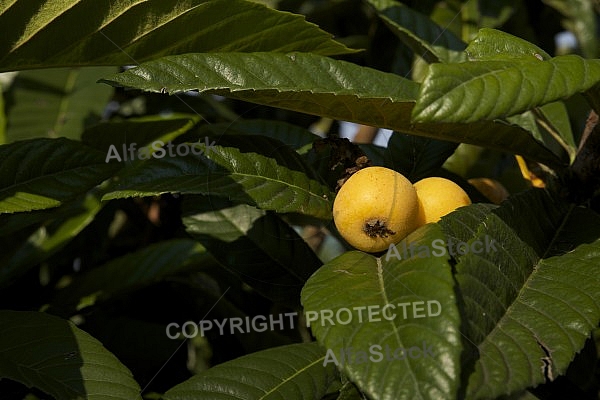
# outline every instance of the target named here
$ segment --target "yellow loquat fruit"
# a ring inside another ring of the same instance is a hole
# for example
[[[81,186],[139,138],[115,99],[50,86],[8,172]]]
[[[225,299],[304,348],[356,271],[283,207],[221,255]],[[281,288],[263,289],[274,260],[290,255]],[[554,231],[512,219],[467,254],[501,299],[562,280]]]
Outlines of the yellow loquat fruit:
[[[401,174],[393,170],[382,167],[368,167],[355,172],[341,187],[334,201],[333,210],[333,216],[334,222],[339,232],[348,243],[357,249],[368,252],[378,252],[387,249],[389,245],[400,241],[417,227],[417,221],[419,205],[416,191],[410,181]]]
[[[419,200],[418,225],[419,226],[432,222],[438,222],[442,216],[444,216],[462,206],[471,204],[471,201],[467,194],[462,188],[452,181],[441,177],[429,177],[416,182],[414,186],[416,192]]]

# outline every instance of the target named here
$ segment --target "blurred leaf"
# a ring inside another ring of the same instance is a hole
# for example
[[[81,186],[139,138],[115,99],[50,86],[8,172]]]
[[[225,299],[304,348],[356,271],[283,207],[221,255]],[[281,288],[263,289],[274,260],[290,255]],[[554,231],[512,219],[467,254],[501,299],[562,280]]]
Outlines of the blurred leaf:
[[[219,138],[219,144],[197,145],[198,151],[202,150],[202,154],[197,156],[191,155],[177,157],[154,158],[140,162],[125,171],[108,191],[104,199],[158,195],[167,192],[182,193],[209,194],[224,197],[268,210],[274,210],[281,213],[296,212],[325,219],[331,217],[332,202],[334,196],[324,184],[317,180],[313,173],[296,152],[276,140],[261,136],[244,135],[240,136],[228,135]]]
[[[22,242],[8,248],[0,255],[2,266],[0,270],[0,287],[5,286],[13,279],[24,274],[32,267],[47,259],[66,245],[86,227],[91,223],[95,216],[103,207],[97,193],[87,193],[78,205],[72,204],[68,213],[60,214],[54,219],[38,228]],[[29,215],[18,214],[23,219],[27,220]]]
[[[473,167],[480,167],[476,170],[482,170],[480,165],[482,161],[490,161],[489,168],[494,168],[499,163],[499,159],[496,157],[492,158],[488,156],[484,158],[482,155],[486,149],[480,147],[466,144],[462,144],[458,146],[453,155],[448,158],[442,167],[458,175],[466,178],[471,177],[469,172],[475,168]],[[486,176],[490,175],[487,170],[483,169],[480,176]]]
[[[413,124],[409,123],[419,85],[399,76],[312,54],[281,54],[263,53],[239,54],[190,54],[168,57],[148,63],[101,81],[113,85],[142,89],[147,91],[176,93],[189,90],[197,90],[241,99],[246,101],[390,129],[404,133],[450,141],[472,143],[518,153],[549,165],[563,164],[553,154],[538,143],[523,129],[498,121],[481,121],[470,124]],[[460,69],[464,64],[451,64]]]
[[[66,137],[78,140],[84,127],[100,119],[101,115],[113,92],[96,84],[95,81],[104,74],[116,72],[116,68],[110,67],[96,67],[94,68],[67,68],[26,71],[19,73],[7,93],[11,100],[8,105],[7,116],[8,125],[7,140],[9,142],[37,137]]]
[[[56,207],[88,191],[109,177],[120,168],[118,164],[107,164],[100,152],[71,140],[61,138],[57,139],[34,139],[22,141],[0,146],[0,168],[3,172],[0,177],[0,213],[10,213],[44,209]]]
[[[596,327],[587,339],[583,348],[574,358],[568,367],[565,377],[560,379],[568,379],[577,388],[576,391],[582,395],[586,394],[583,392],[593,393],[596,383],[595,368],[597,361],[599,348],[597,344],[597,336],[598,328]]]
[[[450,31],[457,37],[464,41],[462,34],[463,26],[462,18],[457,18],[460,16],[461,12],[462,3],[452,1],[452,3],[442,3],[438,2],[433,5],[429,12],[429,16],[432,21]]]
[[[331,365],[324,367],[323,362],[325,355],[323,349],[316,343],[303,343],[278,347],[250,354],[216,366],[191,378],[167,391],[162,398],[166,400],[186,400],[204,398],[225,400],[246,399],[281,399],[292,400],[321,399],[325,394],[329,386],[337,377],[337,370]]]
[[[471,41],[465,50],[470,60],[505,60],[511,58],[538,60],[548,60],[552,57],[539,47],[525,40],[505,32],[493,29],[483,28],[478,32],[476,37]]]
[[[467,398],[493,398],[525,389],[554,379],[565,372],[575,353],[581,350],[589,333],[600,321],[600,280],[595,272],[600,258],[600,217],[588,210],[568,205],[543,190],[531,190],[522,194],[512,196],[497,209],[477,204],[457,211],[443,218],[440,223],[450,242],[464,241],[471,247],[475,241],[491,243],[488,250],[477,254],[471,252],[457,257],[456,277],[464,305],[465,334],[478,349],[469,349],[475,365],[467,386]]]
[[[429,73],[423,83],[418,101],[413,110],[413,117],[416,122],[474,122],[481,119],[488,120],[510,116],[561,99],[566,98],[590,88],[600,81],[600,60],[586,60],[574,55],[556,57],[546,61],[526,61],[519,59],[508,61],[481,61],[456,64],[432,64],[429,68]]]
[[[467,45],[461,39],[455,36],[449,31],[439,26],[426,16],[394,0],[368,0],[369,4],[375,8],[379,15],[394,34],[414,51],[416,55],[423,57],[428,63],[437,62],[457,62],[464,61],[466,57],[463,51]]]
[[[464,42],[471,42],[480,27],[482,14],[480,12],[479,1],[475,2],[468,1],[464,3],[459,3],[456,5],[460,7],[455,16],[460,18],[461,22],[461,37]]]
[[[389,252],[379,258],[357,251],[347,252],[323,266],[307,282],[302,292],[302,301],[306,318],[314,335],[328,350],[328,362],[333,363],[332,352],[345,373],[372,399],[394,399],[450,399],[456,397],[460,378],[460,356],[462,347],[459,330],[460,320],[454,290],[454,283],[441,230],[435,225],[431,224],[417,230],[395,246],[396,252]],[[423,350],[423,357],[408,357],[408,350],[415,347]],[[331,313],[333,325],[323,317],[325,311]],[[395,360],[393,355],[400,348],[406,349]],[[354,356],[344,362],[348,348]],[[360,352],[365,356],[360,360]]]
[[[72,200],[64,202],[58,207],[32,211],[21,213],[11,213],[13,214],[4,213],[0,214],[0,237],[14,239],[14,236],[10,238],[15,233],[26,228],[35,229],[32,225],[39,225],[46,224],[58,219],[75,216],[85,210],[85,204],[90,193],[82,193]]]
[[[539,400],[539,398],[532,394],[532,393],[528,391],[524,391],[522,392],[516,393],[516,394],[504,397],[500,397],[500,400]]]
[[[596,113],[600,113],[600,85],[596,85],[582,94],[587,102]],[[569,114],[575,114],[574,117],[580,117],[579,120],[582,121],[582,126],[584,126],[583,122],[585,121],[588,115],[588,109],[587,104],[582,104],[581,100],[578,103],[576,98],[573,102],[576,106],[576,110],[570,109],[571,113]]]
[[[478,7],[479,26],[489,28],[503,26],[517,11],[522,0],[504,0],[499,2],[493,1],[487,1],[475,3]]]
[[[503,184],[510,193],[517,193],[529,189],[528,182],[524,179],[515,157],[513,155],[493,150],[465,144],[461,144],[457,148],[453,155],[449,157],[442,167],[444,169],[466,179],[473,178],[489,178],[497,180]]]
[[[275,51],[279,52],[302,51],[328,55],[350,53],[354,51],[332,40],[330,35],[313,24],[306,22],[303,16],[278,11],[252,2],[237,0],[155,0],[140,2],[125,0],[114,3],[98,3],[91,12],[88,2],[81,0],[73,0],[67,3],[42,2],[36,6],[24,1],[0,3],[0,25],[5,33],[0,41],[0,71],[61,66],[106,65],[128,65],[171,54],[219,51],[230,52]]]
[[[35,387],[58,399],[82,399],[99,400],[108,398],[126,400],[141,399],[140,388],[133,378],[131,373],[114,355],[104,348],[100,342],[68,321],[45,313],[25,311],[11,311],[1,310],[0,315],[0,375],[22,383],[28,387]]]
[[[155,116],[117,121],[104,122],[93,126],[85,130],[81,136],[82,142],[103,152],[108,155],[111,146],[115,146],[121,155],[122,146],[134,143],[140,147],[150,145],[151,148],[153,142],[159,140],[166,142],[175,138],[193,128],[200,118],[195,115],[178,115],[170,118]]]
[[[365,399],[352,382],[348,381],[342,387],[339,392],[339,396],[335,397],[335,400],[363,400]]]
[[[81,276],[76,276],[72,284],[58,293],[52,304],[59,307],[70,306],[75,306],[80,309],[124,292],[135,290],[153,283],[157,282],[190,266],[210,261],[211,257],[204,247],[192,240],[186,239],[173,239],[166,241],[152,244],[142,249],[111,260],[107,263],[91,270]]]
[[[6,131],[7,119],[6,117],[4,96],[2,85],[0,81],[0,145],[4,144],[7,142]]]
[[[573,33],[576,37],[584,57],[589,58],[594,58],[598,57],[598,47],[599,43],[597,37],[597,18],[598,14],[594,8],[594,2],[587,0],[543,0],[543,2],[559,11],[565,18],[562,22],[564,27]]]
[[[287,224],[274,214],[245,205],[235,205],[207,197],[195,197],[184,199],[183,212],[183,221],[189,234],[204,245],[226,268],[264,296],[275,302],[284,304],[294,308],[299,306],[300,291],[309,276],[323,264],[302,238]]]
[[[360,149],[369,159],[375,166],[386,166],[390,168],[395,169],[393,166],[394,158],[390,155],[390,164],[386,164],[386,158],[388,155],[388,148],[379,146],[372,144],[358,144]],[[402,134],[398,133],[400,135],[404,135]]]

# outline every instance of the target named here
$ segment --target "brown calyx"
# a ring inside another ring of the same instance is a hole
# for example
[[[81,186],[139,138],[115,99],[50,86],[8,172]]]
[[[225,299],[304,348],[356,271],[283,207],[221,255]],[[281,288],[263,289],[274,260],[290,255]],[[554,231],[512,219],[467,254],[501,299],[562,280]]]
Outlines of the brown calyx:
[[[373,219],[365,222],[363,230],[369,237],[374,238],[378,237],[385,238],[396,233],[388,228],[385,222],[378,219]]]
[[[372,166],[372,164],[368,157],[363,155],[358,157],[355,161],[355,165],[351,167],[346,168],[343,176],[337,182],[336,193],[350,177],[361,169]]]

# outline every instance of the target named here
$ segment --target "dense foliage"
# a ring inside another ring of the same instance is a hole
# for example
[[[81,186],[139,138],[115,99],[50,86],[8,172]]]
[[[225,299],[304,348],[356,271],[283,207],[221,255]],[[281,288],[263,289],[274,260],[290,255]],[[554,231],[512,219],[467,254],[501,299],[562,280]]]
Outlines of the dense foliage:
[[[10,1],[0,3],[0,169],[0,399],[285,399],[506,399],[597,398],[599,393],[597,337],[600,318],[600,179],[600,168],[598,3],[586,0],[503,1],[285,0],[169,0],[92,2],[79,0]],[[452,179],[468,192],[474,203],[418,229],[386,253],[369,254],[351,249],[336,232],[331,213],[339,182],[365,163],[393,168],[414,182],[430,175]],[[339,139],[342,120],[394,131],[386,147]],[[512,195],[495,205],[466,180],[479,176],[501,181]],[[431,255],[437,244],[483,245],[485,252],[451,251]],[[573,48],[553,40],[567,31],[577,40]],[[345,310],[358,310],[365,319],[349,319]],[[396,318],[387,318],[392,304]]]

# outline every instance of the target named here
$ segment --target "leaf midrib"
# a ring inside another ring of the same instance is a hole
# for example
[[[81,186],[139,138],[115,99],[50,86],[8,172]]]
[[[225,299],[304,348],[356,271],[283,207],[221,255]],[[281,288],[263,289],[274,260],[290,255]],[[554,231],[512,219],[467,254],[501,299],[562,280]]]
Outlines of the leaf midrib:
[[[304,367],[297,370],[294,374],[290,375],[283,381],[274,387],[258,399],[261,400],[266,399],[270,394],[275,392],[278,389],[291,380],[295,377],[300,375],[302,373],[311,368],[319,363],[324,362],[326,356],[322,356],[317,359]]]

